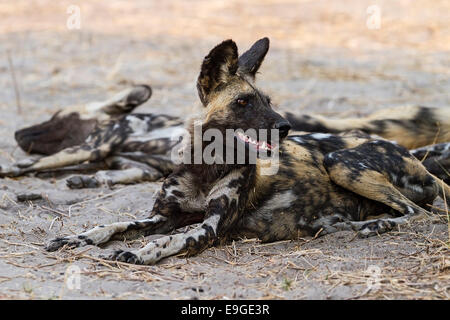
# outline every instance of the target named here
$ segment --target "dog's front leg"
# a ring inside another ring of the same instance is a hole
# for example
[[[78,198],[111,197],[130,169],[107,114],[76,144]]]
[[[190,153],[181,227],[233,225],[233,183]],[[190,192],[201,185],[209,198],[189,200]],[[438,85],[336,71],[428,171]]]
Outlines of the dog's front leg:
[[[109,259],[136,264],[153,264],[165,257],[171,256],[185,251],[187,255],[191,255],[205,249],[211,245],[217,237],[217,233],[220,217],[219,215],[215,215],[208,218],[198,227],[185,233],[181,233],[170,236],[165,236],[154,240],[141,249],[134,251],[129,251],[117,250]]]
[[[230,174],[216,183],[210,192],[206,200],[207,204],[205,219],[202,224],[186,232],[162,237],[151,242],[141,249],[132,252],[119,250],[115,252],[110,258],[116,260],[130,263],[143,264],[153,264],[165,257],[171,256],[180,253],[184,253],[189,256],[199,253],[217,242],[220,238],[225,237],[227,232],[236,222],[246,203],[250,178],[245,172],[238,171]]]

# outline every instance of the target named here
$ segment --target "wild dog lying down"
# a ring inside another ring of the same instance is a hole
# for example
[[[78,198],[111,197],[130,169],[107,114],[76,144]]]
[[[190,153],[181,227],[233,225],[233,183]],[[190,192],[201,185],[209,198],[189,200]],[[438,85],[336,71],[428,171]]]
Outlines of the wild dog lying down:
[[[166,115],[142,114],[128,114],[149,99],[152,92],[150,87],[146,85],[140,85],[120,92],[110,99],[100,102],[95,102],[85,105],[70,107],[58,112],[48,121],[16,132],[15,137],[19,145],[24,151],[48,155],[39,159],[26,159],[11,166],[0,167],[0,176],[17,176],[32,172],[41,172],[51,170],[69,170],[82,171],[88,169],[109,169],[99,171],[93,176],[75,176],[68,179],[67,183],[70,188],[94,187],[104,184],[129,183],[140,181],[154,181],[166,176],[173,171],[173,164],[171,160],[171,149],[179,142],[171,140],[172,136],[183,127],[182,120]]]
[[[417,106],[406,106],[382,110],[367,117],[359,118],[335,119],[328,118],[318,115],[295,115],[289,112],[284,115],[291,124],[294,130],[324,133],[343,133],[355,130],[374,136],[378,136],[397,143],[410,150],[411,154],[421,161],[428,171],[450,184],[450,108],[433,108]]]
[[[202,134],[211,128],[225,135],[230,128],[235,133],[233,146],[223,144],[224,155],[216,163],[182,164],[176,167],[163,184],[148,219],[99,226],[82,234],[53,239],[45,247],[51,252],[65,245],[72,246],[99,245],[113,239],[128,239],[155,234],[166,234],[138,250],[113,252],[110,259],[139,264],[153,264],[165,257],[183,252],[190,256],[229,238],[257,237],[264,241],[294,239],[306,235],[321,235],[341,230],[356,230],[362,236],[370,236],[385,232],[429,214],[423,207],[439,195],[450,200],[450,188],[427,171],[424,166],[403,147],[387,141],[374,139],[357,133],[341,136],[330,134],[310,134],[288,135],[291,126],[284,118],[273,110],[270,99],[255,86],[254,78],[268,50],[269,40],[265,38],[255,43],[249,50],[239,57],[236,44],[231,40],[225,41],[215,47],[204,59],[197,84],[199,96],[206,110],[202,123]],[[250,151],[260,155],[271,153],[279,156],[279,171],[273,175],[262,175],[265,159],[257,158],[255,163],[251,162]],[[245,146],[246,156],[242,164],[235,162],[236,149]],[[195,223],[200,224],[187,232],[169,235],[173,230]],[[236,129],[257,129],[257,136],[249,136]],[[370,219],[383,213],[390,218]],[[195,153],[195,136],[189,148]],[[269,130],[270,134],[263,138],[263,130]],[[203,142],[201,152],[210,146]],[[230,162],[226,157],[230,151],[233,155]],[[277,134],[281,142],[277,143]]]
[[[22,129],[15,132],[15,138],[19,146],[26,152],[47,155],[52,155],[66,148],[82,144],[94,130],[99,123],[105,121],[116,121],[124,115],[130,113],[138,106],[149,100],[152,94],[151,88],[146,85],[139,85],[134,87],[121,91],[108,100],[99,102],[93,102],[85,104],[68,107],[58,111],[53,115],[51,119],[40,124]]]

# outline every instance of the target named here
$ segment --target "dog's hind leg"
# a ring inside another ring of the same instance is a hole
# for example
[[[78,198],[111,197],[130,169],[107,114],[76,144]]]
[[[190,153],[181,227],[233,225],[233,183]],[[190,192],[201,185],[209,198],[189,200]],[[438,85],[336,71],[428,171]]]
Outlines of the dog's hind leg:
[[[105,159],[106,164],[113,170],[102,170],[97,172],[94,176],[78,175],[73,176],[67,179],[66,182],[69,188],[74,189],[99,187],[101,185],[106,185],[111,186],[117,184],[129,184],[147,181],[156,181],[164,176],[162,173],[156,169],[146,164],[133,161],[123,157],[116,156]]]
[[[70,165],[75,165],[87,161],[98,161],[104,159],[116,146],[121,144],[127,137],[125,130],[117,121],[105,122],[102,126],[97,127],[88,137],[83,144],[65,149],[55,154],[37,159],[26,159],[8,167],[8,165],[0,167],[0,177],[5,176],[19,176],[31,172],[37,172],[45,170],[59,168]]]
[[[28,158],[11,165],[4,165],[0,166],[0,177],[13,177],[23,175],[28,173],[60,168],[65,166],[78,164],[93,159],[101,159],[97,156],[102,153],[96,153],[97,149],[92,148],[88,145],[84,145],[67,148],[53,155],[35,159]]]
[[[358,231],[361,236],[370,236],[386,232],[399,225],[406,224],[431,214],[421,207],[432,202],[438,194],[444,197],[443,193],[448,193],[448,185],[445,189],[434,176],[428,173],[421,163],[404,148],[382,140],[365,143],[355,148],[342,150],[330,153],[324,158],[324,164],[332,180],[337,184],[364,197],[385,204],[403,215],[395,218],[353,222],[340,222],[336,224],[337,229],[345,229],[346,226]],[[368,212],[366,216],[374,213]]]

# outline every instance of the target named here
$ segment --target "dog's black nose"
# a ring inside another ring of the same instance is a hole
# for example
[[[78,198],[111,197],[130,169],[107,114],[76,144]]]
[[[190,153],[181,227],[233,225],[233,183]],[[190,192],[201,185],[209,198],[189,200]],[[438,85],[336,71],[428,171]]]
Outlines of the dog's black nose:
[[[288,134],[288,133],[291,128],[291,126],[289,122],[285,121],[281,121],[275,124],[275,129],[278,129],[279,131],[279,135],[280,139],[281,139],[285,138]]]

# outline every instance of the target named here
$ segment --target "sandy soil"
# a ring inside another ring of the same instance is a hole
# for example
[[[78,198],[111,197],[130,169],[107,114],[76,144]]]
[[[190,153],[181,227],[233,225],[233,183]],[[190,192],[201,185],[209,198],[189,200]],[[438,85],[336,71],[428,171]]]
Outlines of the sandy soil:
[[[195,81],[201,61],[211,47],[226,38],[234,38],[242,50],[263,35],[271,37],[271,48],[259,76],[259,84],[282,109],[342,116],[367,114],[384,107],[406,104],[420,104],[445,108],[450,106],[450,3],[446,1],[375,1],[381,11],[381,28],[373,30],[366,27],[367,9],[374,1],[295,1],[249,0],[244,7],[237,1],[80,1],[74,1],[81,9],[81,30],[67,30],[67,9],[73,1],[4,1],[0,2],[0,128],[0,164],[22,159],[27,156],[16,147],[12,133],[19,128],[45,120],[59,108],[78,103],[101,99],[133,83],[148,83],[154,88],[154,96],[137,111],[189,116],[198,109]],[[450,290],[450,261],[447,217],[441,209],[436,209],[442,216],[440,221],[427,220],[396,232],[368,239],[355,239],[352,232],[342,232],[319,238],[266,244],[250,239],[211,249],[193,258],[172,257],[155,266],[117,265],[97,258],[103,249],[87,247],[65,252],[45,253],[42,243],[57,235],[78,233],[96,225],[144,217],[153,204],[154,194],[161,183],[153,183],[86,190],[68,190],[62,177],[51,178],[25,177],[0,180],[0,298],[63,298],[228,299],[351,299],[396,298],[449,299]],[[80,288],[70,289],[66,284],[68,266],[75,266],[80,272]],[[22,192],[41,192],[45,200],[19,203],[15,196]],[[13,63],[20,93],[20,114],[11,78],[8,54]],[[107,249],[142,245],[148,238],[126,244],[118,242],[108,245]],[[442,209],[442,201],[434,204]]]

